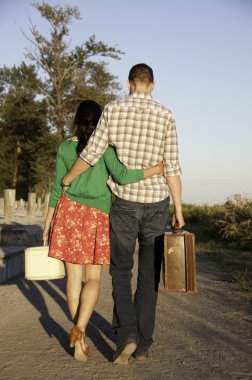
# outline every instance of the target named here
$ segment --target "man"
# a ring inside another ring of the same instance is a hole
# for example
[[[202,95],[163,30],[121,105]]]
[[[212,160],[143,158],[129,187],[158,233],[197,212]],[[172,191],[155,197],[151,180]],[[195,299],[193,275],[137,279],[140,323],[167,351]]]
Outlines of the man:
[[[151,94],[154,88],[153,70],[145,64],[137,64],[130,69],[128,83],[130,94],[125,100],[113,101],[105,107],[95,132],[91,137],[87,146],[80,155],[70,172],[63,178],[63,185],[68,186],[74,178],[89,168],[90,165],[95,165],[109,144],[116,147],[118,157],[127,168],[150,166],[163,160],[165,177],[155,176],[135,184],[125,185],[119,185],[110,178],[109,185],[115,197],[110,213],[111,233],[111,261],[110,272],[112,279],[114,305],[113,318],[113,325],[117,338],[117,350],[113,357],[113,363],[127,364],[129,358],[132,354],[138,360],[144,360],[148,358],[155,324],[155,314],[162,257],[163,237],[168,221],[169,194],[172,196],[175,212],[172,218],[172,225],[177,224],[180,228],[184,226],[181,201],[181,187],[180,176],[181,172],[179,162],[175,120],[173,114],[163,106],[153,100]],[[137,238],[139,243],[139,254],[137,288],[132,302],[131,278],[134,261],[133,257]]]

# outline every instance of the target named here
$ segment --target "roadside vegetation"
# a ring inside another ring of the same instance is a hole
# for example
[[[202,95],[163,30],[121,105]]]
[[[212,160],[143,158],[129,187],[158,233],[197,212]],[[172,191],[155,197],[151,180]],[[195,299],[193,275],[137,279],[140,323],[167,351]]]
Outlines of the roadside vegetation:
[[[196,248],[197,252],[207,252],[227,271],[232,274],[232,279],[238,283],[241,290],[245,292],[252,292],[252,199],[248,199],[239,195],[235,195],[221,205],[202,205],[184,204],[184,216],[186,223],[185,229],[196,234]]]

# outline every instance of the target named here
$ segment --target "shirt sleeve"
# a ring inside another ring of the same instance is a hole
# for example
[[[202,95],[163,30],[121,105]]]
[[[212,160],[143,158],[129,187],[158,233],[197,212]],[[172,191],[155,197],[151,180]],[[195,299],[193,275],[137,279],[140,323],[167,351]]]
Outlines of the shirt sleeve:
[[[62,194],[61,180],[66,174],[68,170],[67,169],[61,153],[61,148],[59,148],[57,153],[56,160],[56,169],[55,176],[51,191],[49,202],[49,207],[50,207],[54,208],[56,205]]]
[[[109,171],[117,182],[122,185],[133,183],[140,181],[144,179],[144,170],[142,169],[127,169],[119,160],[116,154],[115,149],[110,146],[109,146],[103,155],[104,160],[107,167]]]
[[[108,123],[108,109],[109,108],[105,107],[97,126],[95,130],[89,139],[87,146],[86,146],[82,152],[81,151],[80,157],[84,160],[89,164],[93,166],[96,164],[105,151],[108,146],[109,142]]]
[[[181,173],[181,169],[179,161],[178,146],[177,136],[176,129],[176,123],[175,119],[173,115],[171,115],[169,119],[167,131],[165,140],[164,157],[164,175],[167,176],[173,176],[180,175]]]

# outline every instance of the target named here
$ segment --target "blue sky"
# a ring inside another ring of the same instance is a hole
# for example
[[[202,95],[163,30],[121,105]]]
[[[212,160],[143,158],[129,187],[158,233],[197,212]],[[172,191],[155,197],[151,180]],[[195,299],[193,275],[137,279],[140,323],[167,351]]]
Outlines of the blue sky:
[[[176,117],[180,151],[180,159],[183,172],[184,201],[196,203],[209,203],[222,202],[234,193],[241,193],[252,197],[252,177],[251,173],[252,159],[252,1],[248,0],[108,0],[68,0],[67,4],[78,6],[83,18],[71,26],[71,35],[73,45],[80,44],[94,33],[97,39],[119,48],[125,52],[120,61],[107,60],[111,72],[118,77],[125,93],[128,71],[134,63],[144,62],[153,67],[156,85],[153,95],[155,99],[170,108]],[[19,26],[29,34],[29,17],[35,23],[41,32],[47,32],[48,26],[28,0],[0,0],[0,22],[1,28],[0,55],[0,66],[19,64],[24,59],[24,49],[30,45],[20,31]],[[49,0],[50,5],[58,2]],[[59,0],[60,5],[66,3]]]

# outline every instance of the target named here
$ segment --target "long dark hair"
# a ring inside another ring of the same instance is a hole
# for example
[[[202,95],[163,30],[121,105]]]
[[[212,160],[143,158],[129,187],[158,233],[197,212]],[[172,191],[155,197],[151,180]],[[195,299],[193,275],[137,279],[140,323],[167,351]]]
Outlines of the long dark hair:
[[[77,109],[74,121],[73,126],[75,130],[75,135],[78,139],[78,144],[76,150],[78,156],[87,144],[89,138],[95,129],[96,127],[102,112],[101,106],[96,102],[92,100],[84,100],[79,104]]]

